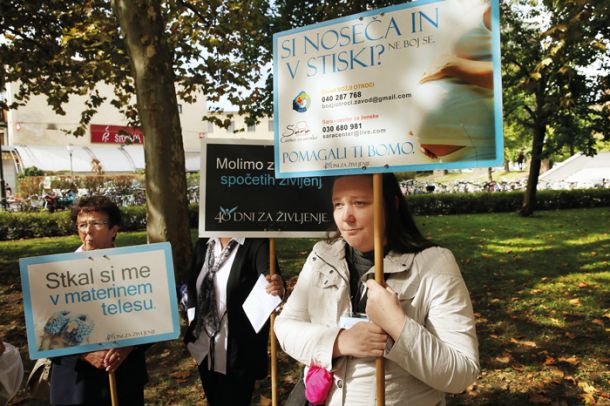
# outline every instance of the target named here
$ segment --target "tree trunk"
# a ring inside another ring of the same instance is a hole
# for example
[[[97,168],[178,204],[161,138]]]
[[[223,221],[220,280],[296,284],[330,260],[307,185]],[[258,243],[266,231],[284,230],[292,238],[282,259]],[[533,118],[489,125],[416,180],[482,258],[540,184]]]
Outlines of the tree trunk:
[[[183,143],[175,87],[171,53],[163,37],[164,24],[158,0],[112,0],[113,10],[118,19],[130,58],[132,74],[135,82],[138,110],[145,139],[144,145],[147,204],[147,234],[149,242],[169,241],[172,247],[176,281],[182,281],[186,279],[192,250],[191,246]]]
[[[537,123],[534,128],[534,132],[531,158],[527,186],[520,214],[525,217],[532,215],[535,208],[537,187],[541,164],[542,152],[546,129],[546,125]]]

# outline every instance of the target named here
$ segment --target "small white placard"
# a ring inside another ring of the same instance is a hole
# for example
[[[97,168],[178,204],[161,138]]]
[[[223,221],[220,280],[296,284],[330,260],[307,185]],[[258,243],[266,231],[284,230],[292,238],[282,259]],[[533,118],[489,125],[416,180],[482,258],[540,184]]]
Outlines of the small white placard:
[[[249,295],[244,302],[242,306],[256,333],[259,332],[273,311],[281,302],[281,297],[271,295],[266,292],[266,287],[268,283],[263,274],[261,274]]]
[[[341,316],[340,318],[339,327],[341,328],[348,329],[352,327],[354,325],[360,322],[368,322],[368,317],[365,315],[359,315],[355,316]]]

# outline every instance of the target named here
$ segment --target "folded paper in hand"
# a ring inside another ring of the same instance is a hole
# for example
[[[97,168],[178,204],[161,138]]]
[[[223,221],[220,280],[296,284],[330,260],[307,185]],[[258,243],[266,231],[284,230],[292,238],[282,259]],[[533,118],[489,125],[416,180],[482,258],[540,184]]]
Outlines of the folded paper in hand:
[[[268,283],[263,274],[261,274],[249,295],[244,302],[242,306],[256,333],[259,332],[273,311],[281,302],[281,298],[279,297],[268,294],[265,289]]]

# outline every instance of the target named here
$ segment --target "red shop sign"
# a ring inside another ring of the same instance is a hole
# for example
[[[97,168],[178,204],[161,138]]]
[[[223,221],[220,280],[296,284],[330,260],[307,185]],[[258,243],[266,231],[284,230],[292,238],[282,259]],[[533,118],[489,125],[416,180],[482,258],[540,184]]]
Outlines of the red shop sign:
[[[140,129],[131,127],[111,125],[100,125],[90,124],[91,140],[92,143],[128,144],[144,144],[144,135]]]

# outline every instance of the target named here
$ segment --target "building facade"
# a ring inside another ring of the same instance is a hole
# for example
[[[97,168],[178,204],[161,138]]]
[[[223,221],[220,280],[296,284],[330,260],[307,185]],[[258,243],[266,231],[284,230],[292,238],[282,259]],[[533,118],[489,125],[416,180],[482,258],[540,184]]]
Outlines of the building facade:
[[[128,128],[126,118],[109,102],[113,96],[113,87],[101,83],[96,89],[107,98],[90,121],[86,134],[82,137],[67,135],[64,130],[70,131],[77,128],[86,98],[82,96],[72,96],[63,107],[65,115],[56,114],[46,102],[46,96],[35,95],[24,105],[15,110],[4,111],[0,120],[0,145],[2,149],[2,160],[3,178],[14,191],[17,174],[22,173],[26,168],[35,166],[46,172],[58,172],[82,174],[89,174],[101,171],[105,173],[127,173],[145,169],[143,145],[146,136],[140,129]],[[208,113],[206,97],[201,93],[192,104],[178,100],[187,171],[199,171],[200,142],[203,137],[226,138],[273,139],[273,119],[265,118],[256,126],[246,126],[244,118],[233,112]],[[215,114],[222,120],[229,118],[232,123],[227,130],[204,120],[205,115]],[[18,84],[8,84],[3,95],[10,104],[13,100],[14,91]]]

